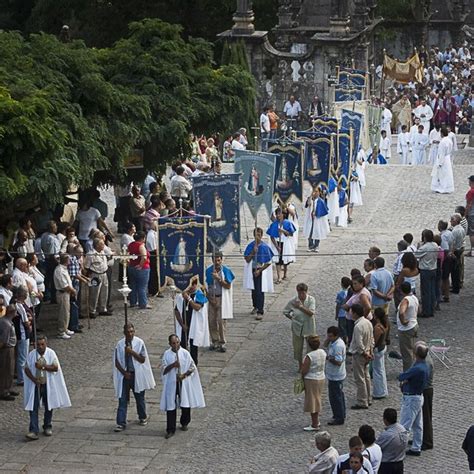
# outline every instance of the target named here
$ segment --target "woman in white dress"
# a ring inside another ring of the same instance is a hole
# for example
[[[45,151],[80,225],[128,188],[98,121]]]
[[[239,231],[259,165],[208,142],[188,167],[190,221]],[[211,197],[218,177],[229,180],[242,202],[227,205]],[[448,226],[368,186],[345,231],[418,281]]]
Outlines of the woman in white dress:
[[[454,181],[453,176],[451,156],[453,149],[453,143],[448,134],[448,130],[443,128],[441,131],[442,138],[439,144],[437,157],[435,161],[431,175],[432,176],[431,191],[438,193],[454,193]]]
[[[321,191],[316,185],[313,189],[311,196],[308,197],[305,206],[304,225],[303,230],[305,237],[308,238],[308,248],[310,251],[319,252],[319,246],[320,240],[326,239],[330,231],[328,216],[328,209],[325,202],[320,196]]]

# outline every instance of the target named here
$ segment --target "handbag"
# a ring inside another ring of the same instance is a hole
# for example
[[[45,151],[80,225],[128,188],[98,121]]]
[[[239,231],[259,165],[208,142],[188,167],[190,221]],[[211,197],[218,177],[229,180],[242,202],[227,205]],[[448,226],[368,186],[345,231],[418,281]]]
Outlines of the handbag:
[[[299,375],[295,378],[294,383],[294,394],[297,395],[298,395],[304,392],[305,389],[303,376],[301,375]]]

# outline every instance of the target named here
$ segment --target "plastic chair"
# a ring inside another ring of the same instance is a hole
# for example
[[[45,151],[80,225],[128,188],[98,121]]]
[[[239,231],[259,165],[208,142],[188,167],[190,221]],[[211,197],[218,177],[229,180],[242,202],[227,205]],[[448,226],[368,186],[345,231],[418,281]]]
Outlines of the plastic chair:
[[[431,339],[428,343],[429,352],[432,357],[435,358],[444,365],[444,367],[449,369],[449,364],[453,365],[452,362],[447,355],[451,347],[446,345],[446,341],[443,339],[438,339],[434,338],[436,339]]]

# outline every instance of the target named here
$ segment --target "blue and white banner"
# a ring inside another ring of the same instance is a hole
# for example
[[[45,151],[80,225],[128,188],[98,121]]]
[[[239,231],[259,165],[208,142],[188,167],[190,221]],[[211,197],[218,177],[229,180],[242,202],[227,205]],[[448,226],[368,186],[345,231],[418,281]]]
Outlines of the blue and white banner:
[[[368,76],[366,71],[353,69],[349,68],[340,68],[338,71],[338,75],[337,77],[338,81],[338,85],[343,85],[349,87],[356,87],[365,88],[367,84],[367,78]]]
[[[300,141],[279,140],[269,141],[268,151],[277,155],[275,171],[274,194],[284,203],[288,202],[292,194],[302,202],[303,196],[303,184],[302,159],[304,152],[304,144]]]
[[[336,142],[335,147],[338,165],[336,169],[333,170],[333,175],[337,178],[338,183],[342,183],[343,188],[347,190],[349,180],[351,165],[351,138],[349,130],[340,129],[338,134],[334,138]]]
[[[241,173],[241,203],[246,202],[254,219],[256,219],[259,208],[263,205],[266,209],[269,216],[272,212],[273,191],[274,183],[275,167],[277,156],[274,154],[261,152],[242,150],[235,150],[235,173]]]
[[[341,129],[351,130],[352,128],[353,137],[352,161],[355,161],[359,148],[361,138],[361,134],[363,129],[364,123],[364,116],[358,112],[352,111],[346,109],[342,109],[341,114]]]
[[[220,248],[225,244],[230,234],[235,243],[240,244],[240,174],[207,174],[192,178],[193,184],[193,200],[196,213],[200,215],[210,215],[211,217],[207,231],[207,238],[214,247]]]
[[[163,217],[158,220],[158,246],[159,260],[158,275],[160,288],[167,286],[175,285],[178,289],[183,291],[189,286],[192,279],[198,277],[201,285],[204,281],[206,237],[206,224],[204,216]]]
[[[304,172],[304,179],[310,182],[313,187],[316,184],[322,184],[327,187],[329,179],[331,160],[334,151],[333,150],[331,135],[323,133],[317,133],[311,138],[305,139]]]
[[[312,121],[312,125],[311,129],[304,131],[296,131],[296,137],[305,137],[312,138],[313,133],[336,133],[338,128],[337,117],[321,116],[316,116]]]

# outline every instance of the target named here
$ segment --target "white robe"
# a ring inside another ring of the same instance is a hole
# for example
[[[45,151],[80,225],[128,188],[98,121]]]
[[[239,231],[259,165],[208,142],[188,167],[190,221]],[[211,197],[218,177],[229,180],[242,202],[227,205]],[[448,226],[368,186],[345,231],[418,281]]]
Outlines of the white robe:
[[[262,273],[262,292],[267,293],[271,293],[274,291],[273,278],[273,269],[271,263]],[[249,290],[254,290],[254,284],[252,266],[252,261],[248,262],[244,260],[243,283],[244,289]]]
[[[143,340],[141,338],[134,336],[131,344],[133,351],[139,354],[143,354],[145,358],[145,362],[143,363],[138,362],[133,356],[132,361],[135,373],[135,383],[134,392],[139,393],[145,390],[154,389],[156,385],[146,347]],[[115,360],[117,360],[123,369],[126,370],[125,353],[125,338],[122,338],[117,344],[114,351],[112,363],[113,371],[113,379],[115,392],[115,396],[118,400],[122,396],[123,380],[123,374],[115,367]]]
[[[193,339],[193,345],[199,347],[210,347],[210,339],[208,319],[208,303],[205,303],[198,312],[193,309],[190,327],[189,328],[189,339]],[[175,300],[175,309],[177,309],[184,322],[185,316],[182,311],[184,299],[182,294],[177,294]],[[182,335],[182,328],[177,319],[175,319],[175,330],[177,335],[181,341]]]
[[[436,130],[436,128],[435,128],[429,133],[430,149],[428,159],[428,164],[434,164],[436,160],[437,156],[439,143],[441,140],[441,135],[440,131]]]
[[[354,207],[357,206],[362,206],[363,204],[361,189],[359,182],[360,181],[352,181],[351,179],[350,186],[350,192],[349,201],[351,205],[352,203]]]
[[[364,150],[360,149],[357,155],[356,164],[356,171],[358,175],[360,187],[365,188],[366,184],[365,167],[366,169],[366,154]],[[358,162],[360,161],[361,163]]]
[[[325,240],[330,232],[329,220],[327,215],[320,217],[315,216],[317,200],[311,199],[311,205],[305,208],[304,221],[304,225],[303,229],[305,237],[315,240]]]
[[[198,370],[193,361],[190,354],[186,349],[180,348],[177,353],[173,352],[170,347],[164,354],[162,360],[162,375],[161,375],[163,386],[160,403],[160,409],[163,411],[171,411],[176,409],[176,388],[178,369],[176,368],[171,369],[167,374],[164,374],[164,369],[175,362],[178,356],[180,364],[180,373],[184,374],[192,367],[194,367],[192,374],[183,379],[181,383],[181,390],[179,400],[180,407],[189,408],[205,408],[205,402],[202,388]]]
[[[285,265],[290,263],[295,262],[296,259],[295,254],[296,250],[294,246],[294,240],[293,236],[287,236],[282,234],[280,237],[276,239],[276,242],[282,242],[283,244],[282,260]],[[278,263],[280,259],[279,250],[273,243],[271,239],[269,244],[274,254],[274,256],[272,260],[274,263]]]
[[[332,224],[336,224],[336,219],[340,216],[339,199],[337,187],[333,192],[329,194],[327,202],[328,206],[329,213],[328,216],[329,220]]]
[[[457,151],[458,149],[457,141],[456,136],[454,132],[450,131],[448,134],[448,136],[451,140],[453,144],[453,151]]]
[[[391,139],[387,137],[386,138],[382,138],[381,137],[379,146],[380,152],[380,154],[386,159],[390,159],[391,157]]]
[[[47,389],[48,409],[53,410],[59,408],[66,408],[71,406],[70,400],[65,382],[60,364],[56,354],[52,349],[46,348],[45,352],[42,357],[46,360],[46,365],[51,365],[55,364],[58,368],[57,372],[46,371],[46,383]],[[24,407],[28,412],[33,410],[36,385],[27,375],[24,379]],[[36,376],[38,370],[35,366],[36,361],[41,357],[37,351],[33,350],[28,354],[26,364],[33,376]]]
[[[342,227],[344,228],[348,226],[348,206],[346,203],[346,205],[340,208],[340,211],[337,224],[338,227]]]
[[[381,130],[385,130],[388,138],[391,138],[391,129],[392,113],[388,108],[384,108],[382,112],[381,125]]]
[[[437,158],[433,166],[433,169],[431,175],[432,177],[431,190],[440,193],[450,193],[454,192],[454,183],[451,159],[451,155],[453,148],[452,141],[449,137],[443,137],[439,145]]]
[[[226,288],[222,287],[221,304],[221,311],[222,319],[233,319],[233,282],[230,283],[230,288]],[[221,277],[224,281],[225,278],[224,273],[221,269]],[[178,325],[181,332],[181,327],[177,321],[176,320],[177,327]]]
[[[429,143],[429,137],[423,133],[421,134],[417,132],[414,137],[412,144],[412,151],[413,161],[415,165],[420,165],[424,164],[425,160],[426,149]]]
[[[397,151],[401,156],[400,160],[401,164],[405,165],[409,163],[408,159],[408,155],[410,142],[410,134],[407,132],[403,132],[398,135],[397,147]]]
[[[420,105],[414,109],[413,113],[414,113],[415,117],[420,119],[420,125],[423,125],[423,134],[429,135],[430,131],[430,121],[433,116],[433,112],[430,106],[428,104],[424,106]],[[424,117],[421,116],[424,115]]]
[[[295,216],[289,213],[288,218],[293,224],[295,226],[296,230],[293,234],[292,239],[293,237],[295,251],[296,251],[298,247],[299,227],[298,217],[296,214],[296,209],[295,204],[291,203],[288,205],[288,209],[290,209],[290,207],[293,212],[295,212]]]

